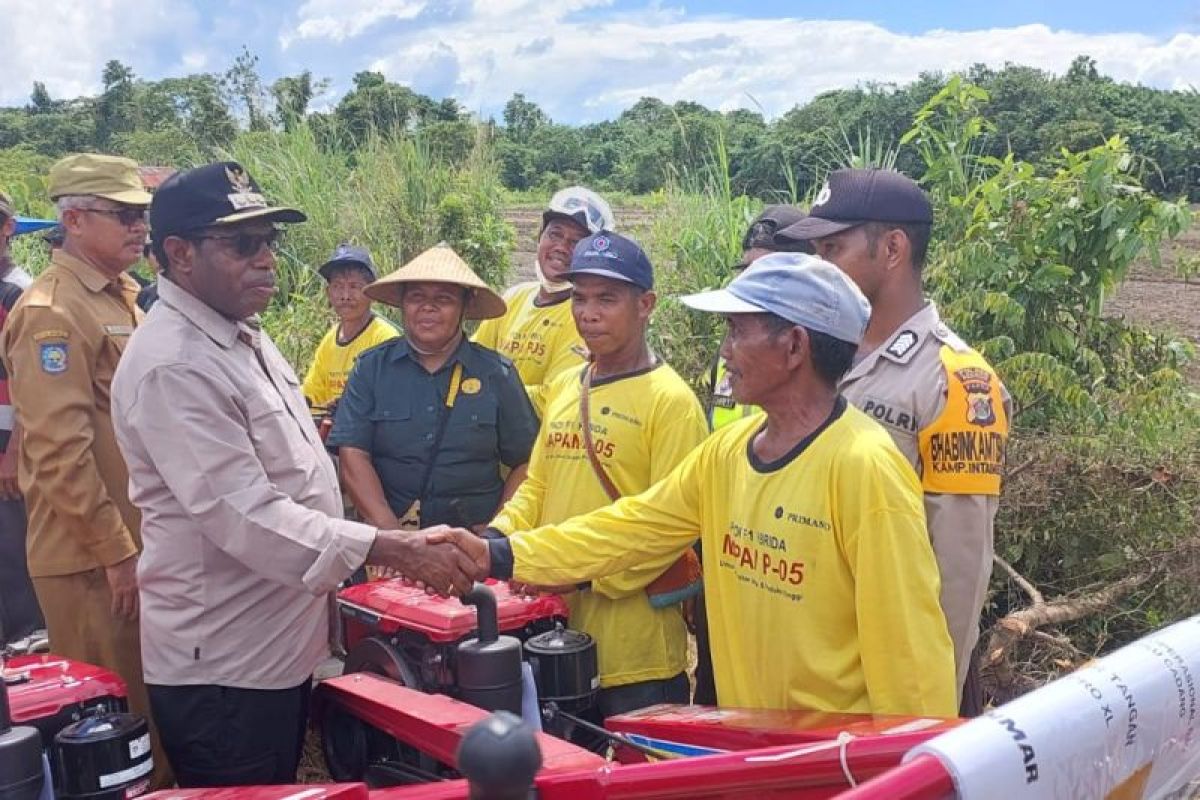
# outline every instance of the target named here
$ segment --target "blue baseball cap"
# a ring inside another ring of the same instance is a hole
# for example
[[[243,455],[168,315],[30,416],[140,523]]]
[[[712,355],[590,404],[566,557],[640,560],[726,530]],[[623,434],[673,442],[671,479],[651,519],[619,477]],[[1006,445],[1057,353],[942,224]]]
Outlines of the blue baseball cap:
[[[795,324],[856,345],[861,344],[871,313],[870,304],[854,282],[836,266],[815,256],[799,253],[773,253],[758,259],[723,289],[690,295],[680,298],[684,304],[697,310],[721,314],[772,313]]]
[[[343,243],[338,245],[328,260],[318,269],[318,273],[327,281],[331,280],[331,274],[336,267],[344,266],[358,268],[368,273],[372,281],[377,278],[377,271],[367,250],[363,248],[354,246],[347,243]]]
[[[568,281],[579,275],[596,275],[629,283],[646,290],[652,290],[654,286],[653,269],[649,258],[640,246],[633,240],[607,230],[603,230],[578,242],[574,250],[570,267],[564,276]]]

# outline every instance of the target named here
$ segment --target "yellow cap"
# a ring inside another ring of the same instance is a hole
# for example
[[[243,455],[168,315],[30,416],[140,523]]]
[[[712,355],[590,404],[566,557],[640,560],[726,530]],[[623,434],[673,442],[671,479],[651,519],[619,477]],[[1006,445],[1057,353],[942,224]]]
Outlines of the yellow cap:
[[[131,159],[105,155],[84,153],[65,157],[51,167],[49,175],[49,193],[52,200],[71,195],[94,196],[133,206],[148,206],[153,198],[145,189],[139,175],[137,163]]]
[[[394,306],[401,306],[404,284],[418,282],[437,282],[453,284],[469,289],[471,293],[464,310],[466,318],[479,320],[501,317],[506,313],[507,307],[504,299],[478,277],[458,254],[445,243],[440,243],[422,253],[402,267],[370,284],[363,291],[369,298]]]

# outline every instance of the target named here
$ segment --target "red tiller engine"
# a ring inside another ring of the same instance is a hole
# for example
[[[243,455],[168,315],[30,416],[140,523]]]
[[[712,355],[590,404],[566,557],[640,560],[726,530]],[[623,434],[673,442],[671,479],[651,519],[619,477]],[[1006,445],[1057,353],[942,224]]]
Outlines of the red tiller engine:
[[[464,599],[435,597],[398,579],[364,583],[342,590],[338,597],[347,654],[344,672],[376,674],[413,690],[450,696],[487,710],[535,713],[522,679],[525,662],[533,676],[540,713],[579,712],[592,706],[598,686],[596,644],[587,634],[565,629],[569,609],[559,596],[528,597],[511,593],[506,583],[493,581],[477,585]],[[335,706],[320,716],[324,754],[332,776],[342,781],[366,778],[372,783],[389,785],[439,779],[448,773],[445,766],[403,745],[371,724]]]
[[[15,656],[5,662],[4,680],[7,687],[13,723],[38,728],[44,743],[53,742],[55,735],[65,727],[86,717],[127,710],[126,689],[124,683],[115,673],[99,667],[52,655]]]
[[[344,673],[368,672],[390,678],[407,687],[426,692],[458,696],[457,651],[459,645],[474,636],[477,630],[477,610],[457,599],[433,596],[398,579],[369,582],[349,587],[338,593],[338,604],[344,623],[343,642],[347,655]],[[534,636],[554,630],[557,624],[565,624],[569,615],[565,602],[556,596],[525,597],[511,593],[506,582],[487,581],[496,598],[496,612],[499,633],[514,637],[523,642]]]

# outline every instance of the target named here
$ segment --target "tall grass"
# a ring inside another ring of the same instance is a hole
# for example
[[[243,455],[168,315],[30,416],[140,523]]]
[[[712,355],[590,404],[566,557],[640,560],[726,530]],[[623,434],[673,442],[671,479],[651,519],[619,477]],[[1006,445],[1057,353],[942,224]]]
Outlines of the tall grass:
[[[757,200],[733,193],[726,146],[719,138],[716,147],[699,170],[670,171],[659,210],[649,236],[648,248],[656,268],[656,284],[660,300],[651,324],[651,342],[656,352],[694,386],[702,387],[723,332],[721,319],[715,315],[697,313],[683,306],[677,299],[682,295],[723,286],[733,276],[732,267],[741,256],[741,241],[747,227],[762,205]]]
[[[228,155],[248,169],[273,202],[301,209],[309,221],[289,227],[279,261],[280,296],[264,316],[264,325],[296,368],[304,369],[319,339],[332,320],[324,296],[324,283],[315,270],[340,242],[347,241],[368,248],[382,275],[388,273],[437,241],[447,240],[485,281],[500,287],[507,279],[513,232],[500,215],[500,185],[490,157],[490,143],[481,135],[468,159],[455,165],[439,158],[422,140],[402,133],[374,134],[356,150],[316,135],[308,125],[300,125],[287,132],[245,134],[237,138]]]

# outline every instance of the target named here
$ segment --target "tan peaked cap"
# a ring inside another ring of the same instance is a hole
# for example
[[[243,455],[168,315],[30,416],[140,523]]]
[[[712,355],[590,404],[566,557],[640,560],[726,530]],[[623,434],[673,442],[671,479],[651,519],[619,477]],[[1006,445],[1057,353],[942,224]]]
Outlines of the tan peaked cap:
[[[398,269],[365,287],[364,292],[369,298],[396,307],[401,306],[404,284],[420,282],[438,282],[459,285],[472,291],[465,307],[465,318],[477,320],[490,319],[504,316],[508,307],[501,296],[488,286],[450,246],[443,242],[423,252]]]
[[[152,196],[144,187],[135,161],[121,157],[87,153],[66,156],[51,167],[49,175],[49,195],[52,200],[71,195],[94,196],[133,206],[149,206]]]

